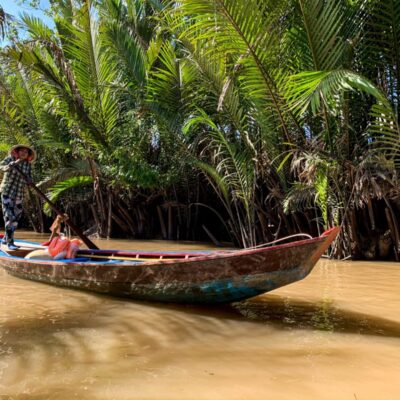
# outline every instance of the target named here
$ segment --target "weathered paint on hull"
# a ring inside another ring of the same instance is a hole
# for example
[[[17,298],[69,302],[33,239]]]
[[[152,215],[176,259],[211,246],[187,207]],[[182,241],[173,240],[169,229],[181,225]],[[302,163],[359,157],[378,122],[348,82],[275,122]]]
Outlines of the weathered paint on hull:
[[[15,270],[7,269],[10,274],[19,278],[31,280],[63,287],[89,291],[121,297],[126,297],[139,300],[163,302],[211,304],[220,304],[240,301],[246,299],[259,295],[300,280],[304,278],[310,271],[306,271],[304,267],[300,267],[285,271],[277,271],[263,274],[243,276],[240,280],[225,279],[225,280],[205,282],[201,284],[195,284],[173,283],[160,285],[117,283],[110,282],[101,284],[97,282],[68,279],[52,280],[47,277],[28,274],[24,274]]]
[[[29,260],[0,255],[0,264],[13,276],[65,287],[87,290],[111,295],[127,297],[140,300],[183,303],[227,303],[246,299],[297,281],[308,275],[320,256],[337,234],[337,231],[321,237],[280,246],[221,255],[204,256],[190,260],[147,262],[142,263],[132,262],[93,262],[89,264],[84,262],[64,262]]]

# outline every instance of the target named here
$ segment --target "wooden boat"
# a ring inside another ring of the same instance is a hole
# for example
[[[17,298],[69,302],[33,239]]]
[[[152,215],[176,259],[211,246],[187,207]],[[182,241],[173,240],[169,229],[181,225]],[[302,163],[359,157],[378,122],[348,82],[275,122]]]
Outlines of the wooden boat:
[[[320,257],[339,233],[339,228],[332,228],[318,237],[273,246],[233,251],[189,252],[185,253],[171,252],[145,252],[109,250],[83,250],[78,253],[77,258],[56,261],[52,260],[24,259],[24,256],[40,245],[22,241],[16,244],[23,246],[18,250],[12,251],[0,250],[0,265],[10,274],[17,277],[70,288],[82,289],[112,295],[129,297],[134,299],[163,302],[216,304],[240,301],[275,289],[302,279],[308,275]]]

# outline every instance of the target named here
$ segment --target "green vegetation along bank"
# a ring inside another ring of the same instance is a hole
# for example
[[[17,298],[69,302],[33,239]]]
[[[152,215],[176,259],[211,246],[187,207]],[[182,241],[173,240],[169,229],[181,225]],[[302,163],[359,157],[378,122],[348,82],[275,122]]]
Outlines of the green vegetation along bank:
[[[34,180],[81,226],[102,236],[227,241],[244,248],[302,231],[315,235],[331,225],[342,225],[341,236],[330,252],[334,258],[381,259],[400,259],[400,201],[398,176],[400,157],[399,106],[400,64],[400,1],[356,0],[192,0],[172,1],[150,0],[53,0],[48,11],[54,22],[52,29],[28,13],[17,17],[8,14],[5,3],[0,9],[0,35],[3,39],[0,51],[0,151],[5,155],[13,143],[28,143],[37,149],[39,156],[34,168]],[[49,209],[31,193],[26,215],[35,230],[44,232],[50,224]]]

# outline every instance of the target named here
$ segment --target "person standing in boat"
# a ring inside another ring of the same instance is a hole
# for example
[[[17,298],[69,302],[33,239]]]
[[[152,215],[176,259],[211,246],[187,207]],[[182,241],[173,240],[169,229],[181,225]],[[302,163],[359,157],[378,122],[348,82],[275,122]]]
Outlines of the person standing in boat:
[[[6,244],[10,250],[15,250],[19,248],[14,243],[14,232],[17,227],[22,214],[22,205],[24,196],[24,192],[27,184],[32,181],[32,168],[31,164],[36,158],[36,153],[34,149],[26,145],[18,144],[11,148],[9,156],[4,159],[0,164],[0,168],[4,173],[3,179],[0,188],[2,207],[5,226],[5,234],[2,240],[2,244]],[[28,177],[28,183],[24,178],[16,169],[16,167]]]

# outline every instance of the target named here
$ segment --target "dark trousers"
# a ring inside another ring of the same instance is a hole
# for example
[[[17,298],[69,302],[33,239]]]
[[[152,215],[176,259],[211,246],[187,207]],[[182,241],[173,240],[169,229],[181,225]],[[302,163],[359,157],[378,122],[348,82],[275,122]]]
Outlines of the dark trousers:
[[[5,237],[4,241],[8,243],[13,243],[14,239],[14,232],[17,227],[22,214],[22,199],[14,199],[7,196],[2,195],[1,197],[2,203],[3,215],[5,226]]]

